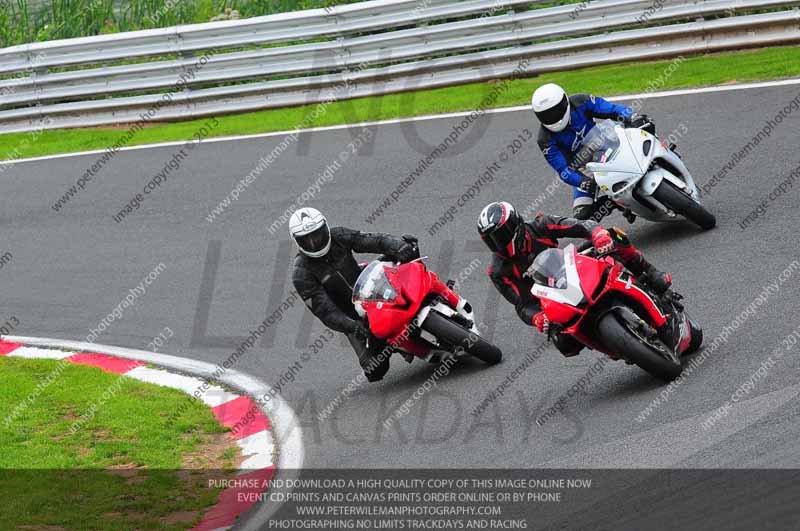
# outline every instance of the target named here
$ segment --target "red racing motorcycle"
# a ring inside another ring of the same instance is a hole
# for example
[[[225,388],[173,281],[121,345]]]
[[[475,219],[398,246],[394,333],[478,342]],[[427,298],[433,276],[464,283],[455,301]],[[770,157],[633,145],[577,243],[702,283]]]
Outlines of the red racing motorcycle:
[[[569,334],[585,346],[604,353],[614,360],[622,359],[665,381],[670,381],[678,377],[682,371],[681,356],[699,348],[702,342],[702,331],[686,314],[679,294],[669,290],[659,298],[648,287],[638,283],[632,274],[609,256],[598,256],[591,247],[579,253],[573,244],[563,249],[549,249],[538,255],[526,274],[533,277],[535,283],[531,291],[541,302],[542,308],[550,322],[549,334]]]
[[[366,318],[372,334],[400,353],[410,362],[416,357],[429,361],[441,360],[448,356],[471,355],[489,364],[496,364],[502,360],[501,350],[480,336],[470,304],[451,289],[455,285],[451,280],[444,284],[436,274],[428,270],[423,262],[424,258],[418,258],[411,262],[399,264],[379,258],[365,266],[355,284],[352,299],[358,313]]]

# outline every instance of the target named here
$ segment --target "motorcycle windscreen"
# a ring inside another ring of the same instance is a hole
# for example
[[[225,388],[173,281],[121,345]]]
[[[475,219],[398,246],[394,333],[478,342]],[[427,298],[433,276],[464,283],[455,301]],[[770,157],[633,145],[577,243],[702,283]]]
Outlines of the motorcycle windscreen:
[[[566,289],[568,285],[565,259],[563,249],[547,249],[539,254],[535,259],[530,269],[533,274],[534,283],[544,286],[557,289]]]
[[[607,171],[614,171],[628,173],[640,173],[642,169],[630,143],[627,130],[617,128],[611,120],[601,120],[596,125],[584,138],[580,149],[573,159],[575,167],[591,164],[587,169],[594,171],[598,170]]]
[[[596,124],[583,139],[579,149],[575,154],[573,159],[575,167],[581,167],[588,163],[606,163],[613,159],[618,151],[620,146],[620,141],[612,121],[607,120],[600,120]]]
[[[359,276],[354,286],[352,298],[353,302],[393,302],[397,297],[397,292],[389,281],[385,271],[385,267],[390,267],[387,263],[375,260],[366,267]]]

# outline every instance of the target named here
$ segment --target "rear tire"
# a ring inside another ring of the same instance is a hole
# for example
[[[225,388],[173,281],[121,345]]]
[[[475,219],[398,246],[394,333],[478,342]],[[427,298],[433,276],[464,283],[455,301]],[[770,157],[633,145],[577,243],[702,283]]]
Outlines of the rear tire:
[[[664,179],[658,187],[653,193],[653,197],[668,208],[685,217],[705,230],[715,227],[716,223],[715,216],[691,197],[679,189],[670,181]]]
[[[666,358],[657,353],[653,348],[646,345],[618,320],[617,316],[612,313],[607,313],[598,324],[598,331],[602,343],[619,356],[632,362],[653,376],[667,382],[674,380],[682,373],[681,363]]]
[[[421,325],[422,329],[430,333],[445,343],[456,348],[463,348],[465,352],[491,365],[498,363],[502,360],[502,352],[498,348],[479,336],[437,312],[431,311]]]

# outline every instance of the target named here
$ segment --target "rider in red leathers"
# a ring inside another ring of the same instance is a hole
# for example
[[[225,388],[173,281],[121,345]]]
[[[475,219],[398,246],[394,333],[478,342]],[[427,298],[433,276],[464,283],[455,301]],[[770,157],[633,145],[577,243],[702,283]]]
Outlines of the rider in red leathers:
[[[580,238],[591,240],[598,253],[605,253],[615,249],[620,262],[641,281],[651,287],[656,294],[663,294],[671,286],[671,276],[658,270],[646,261],[642,253],[634,247],[624,232],[618,228],[606,229],[592,220],[582,220],[539,213],[531,222],[525,222],[513,206],[504,201],[488,204],[480,214],[477,226],[482,239],[494,254],[489,270],[489,275],[496,288],[514,306],[519,317],[528,325],[537,327],[540,332],[548,333],[549,324],[538,299],[531,294],[533,280],[525,274],[538,254],[547,249],[558,246],[557,238]],[[560,352],[566,356],[574,356],[584,347],[570,336],[555,334],[554,341]]]

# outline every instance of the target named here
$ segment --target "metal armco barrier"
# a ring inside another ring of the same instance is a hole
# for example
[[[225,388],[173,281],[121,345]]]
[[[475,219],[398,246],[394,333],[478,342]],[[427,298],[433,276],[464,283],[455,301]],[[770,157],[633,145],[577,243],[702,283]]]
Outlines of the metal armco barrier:
[[[513,72],[528,74],[595,65],[800,41],[800,0],[602,0],[542,9],[531,9],[545,0],[375,0],[348,5],[246,19],[21,45],[0,50],[0,102],[0,133],[133,122],[183,119],[225,113],[321,102],[507,77]]]

